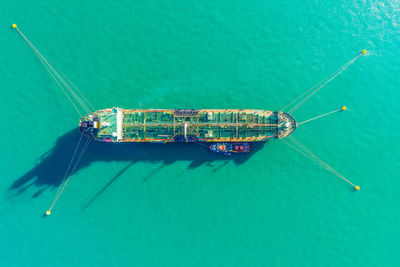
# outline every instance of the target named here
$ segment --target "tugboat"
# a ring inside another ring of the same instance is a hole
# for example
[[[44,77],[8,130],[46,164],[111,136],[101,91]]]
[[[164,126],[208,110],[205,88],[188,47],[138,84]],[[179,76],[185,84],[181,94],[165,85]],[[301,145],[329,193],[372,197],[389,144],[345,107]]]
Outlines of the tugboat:
[[[246,153],[250,152],[250,147],[249,143],[212,143],[209,148],[213,152],[218,153],[226,155],[230,155],[233,153]]]

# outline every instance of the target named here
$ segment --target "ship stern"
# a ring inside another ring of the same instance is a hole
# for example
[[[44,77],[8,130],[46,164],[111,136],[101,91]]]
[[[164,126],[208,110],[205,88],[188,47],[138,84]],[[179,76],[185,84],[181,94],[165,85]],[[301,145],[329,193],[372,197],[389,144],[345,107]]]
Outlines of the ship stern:
[[[80,119],[79,125],[79,129],[82,134],[88,137],[96,140],[97,138],[97,134],[100,127],[100,124],[98,116],[95,114],[88,114]]]

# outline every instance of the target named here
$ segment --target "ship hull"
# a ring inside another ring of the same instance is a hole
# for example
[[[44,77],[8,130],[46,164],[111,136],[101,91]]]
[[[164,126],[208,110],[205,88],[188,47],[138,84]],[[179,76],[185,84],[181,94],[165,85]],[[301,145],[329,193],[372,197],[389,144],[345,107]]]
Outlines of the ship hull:
[[[81,118],[79,126],[82,133],[95,140],[105,142],[140,142],[161,143],[184,142],[257,142],[283,138],[291,134],[295,129],[297,125],[294,119],[289,114],[281,112],[255,109],[129,109],[113,108],[100,110]]]

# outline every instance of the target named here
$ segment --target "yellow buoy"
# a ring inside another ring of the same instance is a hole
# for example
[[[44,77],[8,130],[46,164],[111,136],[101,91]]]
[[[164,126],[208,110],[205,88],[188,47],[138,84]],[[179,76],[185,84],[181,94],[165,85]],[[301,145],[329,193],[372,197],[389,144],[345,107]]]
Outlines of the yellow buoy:
[[[360,186],[356,185],[358,186],[355,186],[355,190],[360,190]]]
[[[347,109],[346,105],[345,107],[344,105],[341,109],[342,111],[343,109],[343,111]]]
[[[13,29],[17,28],[17,25],[16,24],[12,24],[12,28],[15,28]]]
[[[362,49],[362,54],[364,54],[364,56],[367,52],[368,51],[364,49],[363,51]]]
[[[50,215],[51,213],[50,209],[49,211],[48,209],[46,212],[46,215]]]

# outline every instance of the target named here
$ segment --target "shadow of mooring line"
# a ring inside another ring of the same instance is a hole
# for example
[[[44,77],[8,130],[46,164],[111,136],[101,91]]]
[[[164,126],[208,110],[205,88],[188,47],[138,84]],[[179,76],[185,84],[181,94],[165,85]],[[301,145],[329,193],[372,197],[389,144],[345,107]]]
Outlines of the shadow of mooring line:
[[[218,170],[222,168],[227,164],[229,163],[229,160],[226,160],[226,161],[221,164],[221,165],[217,167],[212,171],[213,173],[218,171]]]
[[[144,182],[146,182],[148,180],[157,173],[162,170],[165,166],[163,166],[165,165],[161,166],[158,168],[154,170],[148,175],[141,180]]]
[[[113,183],[123,174],[134,164],[134,162],[130,162],[130,163],[118,172],[102,189],[95,195],[91,198],[81,210],[82,211],[83,211],[93,203],[108,187]]]

